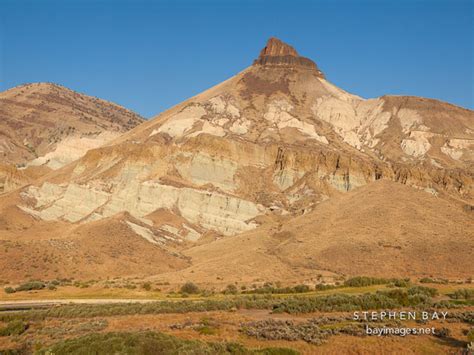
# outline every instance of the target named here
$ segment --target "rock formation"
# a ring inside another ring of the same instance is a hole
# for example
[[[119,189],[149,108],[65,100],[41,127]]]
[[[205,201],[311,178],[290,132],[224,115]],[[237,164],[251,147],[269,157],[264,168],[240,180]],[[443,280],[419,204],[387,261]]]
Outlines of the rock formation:
[[[248,261],[257,268],[251,273],[272,274],[272,268],[264,269],[265,263],[292,277],[323,269],[343,274],[350,270],[331,264],[329,256],[334,255],[337,245],[320,242],[311,250],[322,259],[315,261],[310,254],[300,258],[283,246],[303,243],[300,249],[313,244],[320,235],[298,236],[299,226],[310,226],[317,231],[320,225],[312,222],[315,216],[325,216],[321,206],[337,206],[338,201],[350,201],[351,209],[358,209],[358,198],[343,199],[341,195],[357,196],[359,190],[384,195],[380,199],[388,204],[401,193],[408,202],[411,195],[415,200],[411,213],[405,213],[401,202],[388,212],[400,217],[400,224],[407,227],[401,231],[395,225],[385,237],[394,238],[400,231],[402,248],[420,250],[419,230],[425,202],[434,204],[429,216],[441,213],[440,220],[454,224],[444,230],[424,229],[422,245],[427,254],[440,252],[445,245],[447,251],[431,274],[450,275],[448,263],[455,255],[466,271],[474,271],[467,261],[474,247],[474,240],[464,205],[473,205],[473,169],[474,115],[472,111],[434,100],[404,96],[388,96],[364,100],[329,83],[311,60],[299,56],[292,46],[271,38],[253,65],[226,81],[178,105],[125,133],[108,145],[89,150],[83,157],[22,189],[0,200],[0,213],[5,227],[1,232],[7,239],[66,226],[70,233],[112,219],[134,235],[176,257],[176,268],[185,267],[186,255],[193,256],[192,264],[206,270],[217,265],[224,271],[225,251],[229,244],[240,256],[260,254],[265,261],[262,265]],[[339,224],[337,237],[327,231],[336,221],[324,221],[327,237],[343,240],[348,251],[358,253],[358,261],[380,252],[387,268],[393,267],[397,275],[419,273],[422,268],[412,269],[406,259],[399,265],[385,247],[395,242],[381,236],[367,240],[367,231],[353,219],[353,225]],[[265,242],[265,248],[246,250],[260,244],[251,236],[276,235]],[[367,272],[367,265],[351,265],[353,273]],[[10,216],[26,221],[22,229],[17,229]],[[436,245],[431,246],[425,242],[431,233],[436,233]],[[206,260],[207,250],[214,250],[213,261]],[[292,238],[286,239],[278,232],[292,232]],[[230,238],[238,244],[213,240]],[[287,224],[297,227],[287,231],[281,227]],[[348,219],[348,209],[337,218]],[[294,268],[305,271],[301,274],[293,272]],[[448,245],[465,245],[462,249]],[[266,250],[264,256],[257,250]]]
[[[291,67],[306,68],[314,71],[319,77],[324,78],[324,74],[320,71],[315,63],[311,60],[307,58],[299,56],[296,50],[291,46],[276,38],[270,38],[265,46],[260,53],[259,57],[254,61],[254,65],[261,65],[266,67],[271,66],[277,66],[291,68]]]

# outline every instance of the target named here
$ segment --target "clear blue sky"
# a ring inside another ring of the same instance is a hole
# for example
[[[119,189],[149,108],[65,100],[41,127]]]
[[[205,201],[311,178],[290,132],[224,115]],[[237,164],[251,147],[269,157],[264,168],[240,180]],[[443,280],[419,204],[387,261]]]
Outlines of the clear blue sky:
[[[293,45],[301,54],[314,60],[333,83],[362,97],[374,97],[386,94],[406,94],[435,98],[474,109],[473,84],[473,0],[444,0],[300,1],[234,1],[230,0],[212,1],[197,0],[193,1],[71,0],[0,0],[0,91],[23,83],[47,81],[54,82],[84,93],[113,101],[149,117],[232,76],[252,63],[269,36],[276,36]]]

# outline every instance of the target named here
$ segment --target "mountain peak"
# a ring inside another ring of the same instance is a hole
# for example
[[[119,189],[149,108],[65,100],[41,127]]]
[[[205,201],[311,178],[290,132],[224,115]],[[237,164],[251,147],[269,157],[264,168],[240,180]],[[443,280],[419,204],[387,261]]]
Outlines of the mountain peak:
[[[310,59],[300,56],[292,46],[272,36],[267,42],[266,46],[262,49],[258,58],[254,61],[254,65],[271,66],[295,68],[296,67],[314,70],[320,77],[324,78],[324,74],[320,71],[315,63]]]
[[[291,46],[275,37],[271,37],[267,42],[266,46],[261,50],[259,57],[270,56],[288,56],[286,55],[298,57],[299,56],[296,50]]]

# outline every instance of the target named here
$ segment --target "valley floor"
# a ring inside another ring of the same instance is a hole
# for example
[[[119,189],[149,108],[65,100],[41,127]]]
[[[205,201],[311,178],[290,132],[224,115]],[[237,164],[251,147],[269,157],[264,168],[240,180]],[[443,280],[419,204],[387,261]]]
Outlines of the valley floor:
[[[393,280],[389,283],[363,286],[341,286],[326,290],[311,290],[299,293],[271,293],[272,288],[266,293],[247,293],[239,290],[231,294],[201,290],[195,294],[124,288],[112,289],[94,285],[84,288],[72,286],[58,286],[57,290],[39,290],[2,294],[0,305],[0,354],[14,354],[44,353],[51,351],[56,354],[75,354],[92,352],[105,355],[104,345],[129,354],[150,354],[148,347],[159,348],[166,354],[185,352],[191,354],[213,353],[266,354],[389,354],[426,354],[459,353],[468,347],[468,332],[474,333],[474,283],[416,283]],[[425,310],[448,313],[447,320],[413,321],[357,321],[353,319],[353,310]],[[387,336],[369,336],[365,334],[365,326],[384,327],[436,328],[435,335]]]

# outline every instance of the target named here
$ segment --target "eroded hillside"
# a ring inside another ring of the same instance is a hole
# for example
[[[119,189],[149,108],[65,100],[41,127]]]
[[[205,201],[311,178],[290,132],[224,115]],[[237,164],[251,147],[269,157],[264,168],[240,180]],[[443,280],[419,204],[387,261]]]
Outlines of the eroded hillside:
[[[473,167],[474,112],[445,103],[416,97],[390,96],[367,100],[346,92],[330,83],[314,62],[298,55],[293,48],[276,39],[271,39],[252,66],[224,82],[178,105],[124,134],[109,145],[90,150],[81,158],[16,193],[4,202],[10,212],[34,220],[28,232],[11,230],[3,234],[8,238],[34,232],[36,224],[59,223],[74,227],[91,225],[112,218],[151,245],[182,251],[197,243],[201,249],[189,249],[192,265],[224,269],[217,261],[206,264],[206,251],[240,238],[225,239],[243,233],[264,233],[278,225],[294,226],[289,240],[283,227],[280,241],[268,240],[263,259],[276,259],[259,269],[262,274],[271,274],[270,270],[286,270],[288,277],[303,278],[319,269],[335,273],[370,272],[366,251],[380,252],[384,272],[392,268],[398,274],[420,273],[429,260],[423,259],[418,263],[410,262],[411,256],[442,253],[431,272],[445,275],[454,257],[461,263],[460,270],[473,271],[467,257],[474,247],[468,233],[472,221]],[[426,202],[434,205],[429,217],[437,214],[446,229],[440,232],[422,228]],[[380,221],[364,214],[369,230],[380,230],[374,237],[358,225],[360,219],[350,215],[350,211],[364,210],[367,205],[380,215]],[[345,211],[332,229],[325,219],[313,224],[315,218],[326,213],[323,206]],[[346,268],[336,256],[338,245],[362,258]],[[252,243],[216,251],[223,263],[229,250],[238,250],[244,255],[254,255]],[[384,204],[394,206],[385,212],[397,217],[384,228],[384,213],[377,212]],[[406,201],[414,200],[406,214],[403,203],[391,204],[401,194]],[[380,195],[376,200],[368,200],[357,194],[358,189]],[[392,255],[391,251],[397,252],[399,232],[405,256]],[[397,187],[371,190],[372,186],[393,186],[403,187],[399,192]],[[350,197],[349,210],[343,209],[347,192]],[[427,248],[427,241],[437,232],[433,246]],[[326,232],[316,235],[310,231],[325,227]],[[449,240],[453,241],[452,248],[443,248]],[[256,245],[267,240],[263,235]]]
[[[143,122],[143,118],[136,114],[118,105],[103,100],[78,93],[58,85],[47,83],[35,83],[22,85],[0,93],[0,154],[1,158],[0,187],[0,193],[8,191],[30,182],[46,172],[57,169],[83,156],[87,150],[96,148]]]

